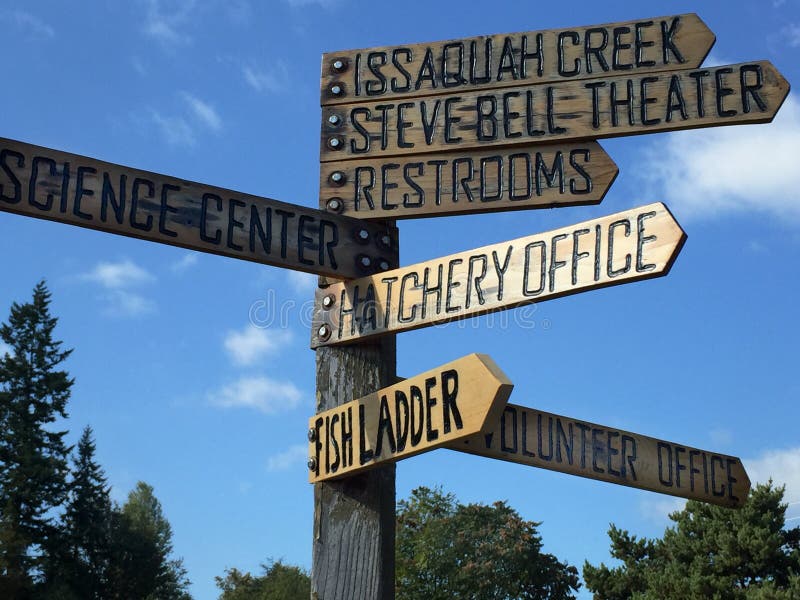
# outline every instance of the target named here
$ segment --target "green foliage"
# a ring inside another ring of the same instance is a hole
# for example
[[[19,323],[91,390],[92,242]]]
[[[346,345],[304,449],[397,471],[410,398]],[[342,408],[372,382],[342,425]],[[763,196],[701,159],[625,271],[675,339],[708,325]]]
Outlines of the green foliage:
[[[61,349],[61,342],[52,339],[57,320],[49,314],[50,294],[43,281],[35,287],[30,303],[12,305],[8,322],[0,325],[0,339],[12,349],[0,357],[0,597],[25,598],[33,594],[34,585],[41,579],[48,556],[60,545],[55,510],[66,500],[69,450],[63,439],[67,432],[52,429],[53,422],[67,417],[66,406],[73,382],[59,366],[72,351]]]
[[[280,561],[274,562],[270,561],[262,566],[263,573],[259,576],[254,576],[249,573],[243,573],[234,568],[226,570],[224,577],[215,577],[217,586],[222,592],[219,600],[293,600],[310,597],[310,580],[308,574],[298,567],[284,564]]]
[[[172,532],[170,524],[164,516],[160,503],[154,494],[153,488],[144,482],[139,482],[120,511],[114,511],[111,524],[112,538],[109,583],[112,593],[111,598],[119,600],[138,598],[145,600],[190,600],[187,590],[189,583],[181,560],[172,558]]]
[[[396,559],[397,563],[396,588],[398,600],[448,600],[455,598],[470,600],[534,600],[574,598],[572,592],[580,587],[575,567],[559,562],[553,555],[542,553],[542,542],[537,530],[539,523],[523,520],[518,513],[504,502],[497,502],[490,506],[479,504],[464,505],[457,502],[453,495],[423,487],[412,490],[410,498],[399,502],[397,516]]]
[[[784,488],[775,488],[771,484],[755,486],[743,508],[729,509],[690,500],[684,510],[669,515],[675,525],[666,530],[663,538],[654,540],[640,539],[612,526],[609,532],[612,557],[622,562],[616,567],[584,565],[584,579],[597,600],[618,600],[632,598],[643,600],[683,600],[695,598],[712,598],[720,600],[788,600],[800,597],[800,528],[785,529]]]

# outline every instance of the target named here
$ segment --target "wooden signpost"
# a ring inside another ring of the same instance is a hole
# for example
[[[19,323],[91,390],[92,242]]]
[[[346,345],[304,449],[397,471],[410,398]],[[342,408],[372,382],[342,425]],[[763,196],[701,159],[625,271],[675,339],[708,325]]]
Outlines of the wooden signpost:
[[[618,73],[638,74],[699,67],[715,42],[715,36],[695,13],[592,26],[485,36],[423,44],[415,44],[326,53],[322,58],[321,101],[322,106],[367,100],[400,101],[410,96],[423,96],[445,91],[462,92],[507,87],[519,84],[535,84],[596,77]]]
[[[312,347],[335,344],[447,322],[613,285],[666,275],[687,237],[664,204],[656,203],[545,233],[529,236],[330,286],[317,292],[312,330]]]
[[[455,442],[483,431],[486,425],[498,420],[514,386],[489,356],[472,354],[364,397],[318,414],[309,420],[309,481],[313,483],[345,477],[387,462],[405,458]]]
[[[452,449],[488,457],[681,497],[731,507],[740,507],[748,497],[750,482],[740,459],[599,425],[512,404],[508,404],[491,429],[466,440],[450,445]]]
[[[470,153],[416,155],[402,160],[388,158],[325,163],[321,164],[320,183],[321,197],[327,210],[364,219],[399,219],[565,206],[596,204],[602,200],[619,172],[617,166],[597,142],[590,142],[483,151]]]
[[[625,74],[601,79],[575,80],[547,85],[531,85],[417,98],[398,103],[372,102],[324,107],[320,157],[323,162],[359,158],[405,155],[421,152],[461,151],[499,145],[514,146],[535,143],[603,138],[706,127],[770,122],[788,94],[789,84],[769,61],[762,61],[717,67],[642,74]],[[337,127],[329,126],[334,119]]]
[[[365,222],[305,207],[192,182],[15,141],[0,138],[0,210],[240,259],[339,278],[352,278],[395,266],[396,231],[382,224]]]

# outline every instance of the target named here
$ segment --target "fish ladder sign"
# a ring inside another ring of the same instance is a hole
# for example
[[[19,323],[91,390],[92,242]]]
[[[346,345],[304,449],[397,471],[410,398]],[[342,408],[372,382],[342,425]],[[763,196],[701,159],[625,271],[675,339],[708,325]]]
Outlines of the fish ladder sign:
[[[378,224],[332,214],[318,210],[187,181],[11,140],[0,138],[0,211],[66,223],[107,232],[341,279],[358,277],[394,266],[396,232]]]
[[[419,328],[516,307],[593,289],[666,275],[687,237],[664,204],[655,203],[553,231],[529,236],[330,286],[316,292],[311,345],[316,347],[364,339],[369,337]]]
[[[498,420],[514,386],[489,356],[472,354],[359,399],[318,414],[309,420],[309,482],[315,483],[351,475],[389,461],[394,461],[434,449],[479,433]]]
[[[748,497],[750,480],[739,458],[694,448],[637,434],[516,405],[508,404],[493,426],[481,434],[454,444],[450,448],[464,452],[671,495],[731,507],[741,507]]]
[[[648,73],[700,66],[715,42],[715,36],[695,13],[602,25],[495,35],[437,42],[326,53],[322,58],[321,101],[322,106],[373,100],[399,102],[406,98],[445,92],[461,93],[483,89],[591,78],[618,73]]]

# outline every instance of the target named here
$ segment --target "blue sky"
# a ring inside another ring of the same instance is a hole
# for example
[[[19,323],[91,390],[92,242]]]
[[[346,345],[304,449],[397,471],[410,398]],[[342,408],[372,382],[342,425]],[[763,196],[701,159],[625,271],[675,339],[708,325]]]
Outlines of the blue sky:
[[[786,483],[788,501],[800,503],[800,454],[797,361],[800,234],[800,102],[793,91],[773,124],[614,139],[601,143],[621,169],[619,177],[600,206],[406,221],[401,224],[403,265],[572,224],[654,201],[665,201],[688,234],[688,241],[668,277],[576,295],[518,310],[402,334],[398,340],[398,373],[409,377],[474,351],[490,354],[516,385],[511,402],[743,458],[752,480]],[[72,440],[90,423],[116,499],[121,501],[140,479],[152,484],[174,529],[175,552],[185,559],[196,599],[217,598],[212,578],[228,567],[253,570],[269,556],[310,567],[313,499],[305,465],[307,421],[314,409],[314,354],[308,348],[312,276],[3,213],[0,217],[0,308],[28,298],[37,280],[48,279],[60,337],[75,352],[66,365],[76,381],[69,409]],[[3,2],[0,7],[4,68],[0,136],[307,206],[317,205],[320,58],[323,51],[592,24],[696,12],[718,36],[706,65],[769,59],[790,83],[799,80],[800,4],[795,0],[767,2],[607,2],[533,3],[528,1],[379,3],[360,0],[137,0],[111,3]],[[640,535],[659,535],[680,502],[667,496],[442,450],[403,461],[398,467],[398,499],[418,485],[441,485],[464,502],[506,500],[526,517],[540,522],[546,550],[576,565],[609,559],[606,531],[611,521]],[[800,504],[793,505],[788,516],[800,519]]]

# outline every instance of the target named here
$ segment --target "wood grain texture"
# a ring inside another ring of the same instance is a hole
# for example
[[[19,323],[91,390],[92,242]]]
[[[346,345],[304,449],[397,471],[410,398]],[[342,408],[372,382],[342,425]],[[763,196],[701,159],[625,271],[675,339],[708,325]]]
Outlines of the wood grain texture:
[[[312,331],[312,347],[365,339],[372,336],[404,331],[507,309],[593,289],[666,275],[686,239],[685,234],[663,203],[655,203],[556,230],[488,246],[331,286],[317,292]]]
[[[314,486],[314,531],[311,581],[312,599],[325,600],[394,600],[395,464],[391,463],[340,481],[319,483]],[[317,411],[324,411],[387,386],[395,380],[396,349],[394,336],[389,336],[375,343],[366,343],[344,348],[321,348],[316,351],[317,378]]]
[[[463,153],[430,154],[401,158],[386,158],[322,163],[320,171],[320,194],[324,201],[338,200],[343,206],[343,214],[361,219],[401,219],[591,204],[600,203],[618,174],[618,167],[598,143],[589,141],[580,143],[540,145],[517,148]]]
[[[370,102],[324,108],[321,138],[321,160],[325,162],[360,158],[379,157],[521,145],[536,143],[602,138],[695,128],[767,122],[772,120],[788,93],[789,84],[770,62],[763,61],[725,66],[638,75],[617,75],[603,79],[560,82],[549,85],[533,85],[478,92],[453,93],[397,103]],[[340,120],[335,128],[329,122],[334,115]]]
[[[739,458],[698,449],[610,427],[599,425],[512,404],[508,404],[492,428],[483,434],[449,446],[455,450],[656,492],[731,507],[741,507],[748,497],[750,480]]]
[[[310,467],[308,480],[313,483],[346,477],[380,465],[423,453],[481,432],[485,426],[498,420],[513,387],[510,381],[489,356],[477,354],[471,354],[459,359],[316,415],[309,420],[309,431],[313,433],[309,442]]]
[[[71,224],[111,233],[280,267],[343,278],[351,278],[377,271],[382,262],[394,264],[393,253],[378,244],[378,239],[390,239],[390,246],[396,242],[396,231],[383,225],[331,214],[319,210],[237,192],[96,160],[86,157],[0,138],[0,211]],[[363,267],[363,257],[369,258],[370,267]],[[366,231],[363,241],[357,233]]]
[[[333,52],[322,55],[321,104],[326,105],[368,100],[394,101],[445,91],[463,92],[531,83],[542,83],[620,73],[644,73],[700,66],[714,43],[715,36],[695,13],[600,25],[493,35],[437,42]],[[333,86],[339,86],[340,94],[332,94]]]

